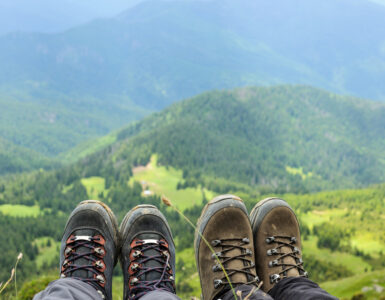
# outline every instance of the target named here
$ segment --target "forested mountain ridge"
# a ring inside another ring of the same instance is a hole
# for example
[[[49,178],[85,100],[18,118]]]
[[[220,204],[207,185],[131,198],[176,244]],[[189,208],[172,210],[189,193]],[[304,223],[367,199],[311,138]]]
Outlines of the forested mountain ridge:
[[[135,105],[128,99],[118,100],[112,96],[103,101],[92,97],[82,97],[78,95],[69,96],[64,93],[55,93],[40,88],[36,91],[27,88],[13,89],[9,87],[0,88],[0,136],[18,146],[30,149],[43,155],[52,158],[66,151],[87,140],[108,134],[114,128],[123,126],[151,112],[150,110],[145,110]]]
[[[16,173],[25,171],[29,171],[40,168],[51,169],[60,165],[59,162],[52,159],[49,159],[38,153],[32,150],[15,145],[8,141],[4,139],[0,138],[0,176],[5,174]]]
[[[141,121],[129,126],[118,133],[119,144],[112,147],[114,160],[131,159],[134,163],[141,164],[152,154],[157,152],[159,163],[185,170],[186,176],[204,182],[204,175],[225,178],[250,185],[277,187],[290,190],[354,187],[385,181],[384,167],[385,161],[385,105],[353,98],[339,96],[321,90],[303,86],[280,86],[269,88],[242,88],[229,91],[208,92],[174,105]]]
[[[288,191],[313,190],[355,187],[385,181],[383,169],[385,162],[385,108],[384,104],[348,97],[339,96],[322,90],[304,86],[279,86],[269,88],[242,88],[230,90],[208,92],[173,105],[161,112],[154,114],[123,129],[98,140],[88,142],[62,155],[62,160],[70,162],[79,157],[86,155],[110,145],[111,153],[107,154],[109,149],[104,150],[104,154],[94,154],[93,158],[103,164],[109,163],[110,159],[127,161],[131,164],[147,164],[152,154],[156,153],[160,164],[173,166],[184,171],[191,184],[197,184],[205,181],[204,175],[225,178],[252,186],[261,186]],[[33,165],[26,164],[25,168],[3,168],[3,173],[30,169],[34,167],[48,167],[49,160],[37,155]],[[27,154],[23,152],[24,161],[30,160]],[[48,146],[56,146],[49,143],[51,137],[47,136]],[[3,150],[12,149],[5,145],[3,140]],[[12,157],[16,158],[18,151],[13,151]]]
[[[214,0],[210,1],[144,1],[113,18],[96,20],[60,33],[50,34],[17,32],[0,37],[0,108],[2,113],[7,112],[6,108],[13,107],[19,114],[6,113],[7,123],[1,126],[0,136],[20,145],[51,156],[64,152],[84,140],[105,134],[156,110],[160,110],[172,103],[208,90],[252,85],[289,84],[307,84],[324,88],[335,92],[379,100],[385,99],[384,36],[385,7],[365,0],[326,0],[318,3],[301,0],[294,5],[284,0],[271,2],[260,0]],[[12,135],[12,140],[5,133]]]

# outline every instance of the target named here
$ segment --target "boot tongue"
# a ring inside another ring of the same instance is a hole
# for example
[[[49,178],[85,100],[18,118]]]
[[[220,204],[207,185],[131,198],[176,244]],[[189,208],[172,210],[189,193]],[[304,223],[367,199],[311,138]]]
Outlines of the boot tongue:
[[[296,268],[291,268],[291,269],[287,271],[286,276],[289,277],[296,277],[300,275],[298,269]],[[283,259],[282,263],[294,265],[296,265],[296,261],[293,257],[289,256],[287,256]],[[293,249],[291,247],[285,246],[281,248],[281,252],[284,253],[292,253],[293,251]]]
[[[230,270],[228,269],[236,270],[240,270],[244,268],[245,266],[244,262],[240,259],[234,259],[224,265],[225,269]],[[230,282],[247,282],[249,281],[246,275],[247,274],[239,273],[241,272],[236,272],[235,274],[231,276],[230,280],[232,281]],[[233,257],[238,256],[244,254],[245,250],[246,249],[244,249],[235,248],[225,253],[226,258],[227,257]],[[240,241],[229,241],[225,243],[227,244],[236,245],[240,245]]]
[[[148,281],[158,280],[161,276],[162,275],[158,272],[154,271],[152,272],[148,272],[138,277],[140,278],[137,279]],[[155,233],[144,233],[137,236],[137,237],[142,240],[154,240],[158,241],[162,238],[161,236]],[[148,267],[153,268],[164,268],[164,265],[154,259],[150,259],[144,263],[144,266],[148,268]],[[160,255],[159,251],[158,251],[154,249],[148,249],[150,250],[145,250],[143,254],[146,256],[158,256]],[[149,246],[154,244],[146,244],[142,246],[145,248]]]
[[[150,271],[138,277],[139,280],[143,281],[157,281],[162,277],[162,273],[155,271]],[[144,267],[149,268],[159,268],[164,269],[167,258],[164,258],[164,263],[161,263],[154,259],[149,260],[144,263]],[[158,241],[164,238],[160,235],[155,233],[142,233],[136,237],[142,240],[154,240]],[[148,249],[150,250],[145,250],[143,254],[146,256],[159,256],[160,252],[155,249]],[[165,283],[159,283],[158,287],[162,287],[166,288],[174,293],[173,285],[169,282]],[[164,278],[168,278],[167,274],[167,270],[165,270]],[[154,244],[146,244],[142,246],[144,247],[149,246]],[[171,268],[171,259],[170,257],[168,263]]]
[[[73,272],[72,273],[72,277],[87,278],[93,278],[93,273],[89,271],[84,269],[80,269]],[[81,236],[88,236],[92,237],[99,234],[96,230],[85,229],[83,230],[75,230],[74,235],[78,237]],[[92,265],[92,261],[91,260],[84,257],[77,259],[72,263],[79,266],[83,266]],[[86,253],[88,253],[92,251],[93,250],[89,248],[84,246],[78,246],[76,249],[76,253],[79,255]],[[75,243],[84,243],[87,241],[80,240]],[[89,245],[92,245],[92,242],[89,242]]]

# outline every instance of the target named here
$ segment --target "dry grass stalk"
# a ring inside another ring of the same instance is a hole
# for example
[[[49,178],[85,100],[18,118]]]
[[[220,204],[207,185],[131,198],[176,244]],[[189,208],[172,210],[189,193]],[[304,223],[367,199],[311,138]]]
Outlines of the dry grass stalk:
[[[17,291],[16,278],[16,274],[17,266],[20,260],[22,259],[23,255],[24,254],[20,253],[19,254],[16,261],[14,268],[12,268],[11,275],[7,282],[3,285],[3,283],[0,284],[0,294],[4,291],[6,287],[10,284],[14,277],[15,277],[15,284],[16,300],[17,298]]]
[[[248,300],[252,295],[258,288],[254,286],[252,290],[250,292],[244,299],[244,300]]]
[[[15,272],[15,271],[14,267],[11,272],[11,275],[9,279],[8,280],[1,289],[0,291],[0,295],[2,293],[12,280],[14,276]]]
[[[17,300],[18,298],[17,293],[18,295],[17,286],[17,280],[16,273],[18,262],[22,259],[23,255],[21,252],[20,252],[17,258],[15,265],[15,295]]]

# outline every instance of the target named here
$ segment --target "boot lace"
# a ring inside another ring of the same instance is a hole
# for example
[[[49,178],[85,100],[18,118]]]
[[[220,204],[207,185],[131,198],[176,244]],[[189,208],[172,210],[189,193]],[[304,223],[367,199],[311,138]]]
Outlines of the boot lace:
[[[104,247],[105,240],[101,235],[91,236],[82,235],[84,236],[71,235],[66,242],[66,246],[64,253],[65,260],[63,262],[61,269],[61,278],[70,277],[75,278],[93,285],[94,286],[98,286],[104,289],[106,283],[106,279],[104,273],[106,266],[103,259],[106,255],[106,251]],[[92,277],[77,277],[71,275],[76,271],[80,271],[82,270],[92,272]],[[90,262],[89,264],[81,263],[77,260],[84,259]],[[104,300],[104,294],[98,288],[97,290],[101,295]],[[80,252],[80,248],[83,250]]]
[[[297,242],[297,238],[288,236],[273,236],[266,238],[266,243],[271,244],[275,243],[277,246],[274,248],[267,250],[267,256],[276,256],[275,260],[269,261],[269,268],[282,266],[282,270],[278,273],[270,275],[270,283],[277,283],[280,279],[287,277],[287,272],[293,269],[297,269],[301,277],[308,277],[308,274],[305,270],[303,266],[303,261],[301,257],[301,251],[295,246]],[[290,257],[294,259],[295,263],[288,263],[283,259]],[[286,252],[281,251],[284,246],[290,249],[290,251]]]
[[[158,240],[152,239],[134,239],[131,245],[130,260],[130,264],[128,268],[129,280],[128,279],[129,291],[129,299],[134,300],[138,299],[150,291],[157,290],[164,290],[175,294],[175,281],[172,268],[170,264],[170,255],[168,243],[163,239]],[[152,280],[144,280],[147,274],[153,273],[154,272],[159,273],[159,278]],[[159,263],[160,267],[148,266],[144,265],[151,261],[155,261]],[[152,249],[151,253],[157,253],[155,254],[146,254]]]
[[[244,274],[249,281],[250,282],[237,282],[231,281],[229,283],[225,275],[219,279],[214,279],[214,285],[215,289],[216,289],[222,286],[226,286],[230,289],[230,283],[233,286],[241,284],[252,284],[259,283],[259,278],[250,271],[254,269],[255,265],[251,259],[252,255],[253,255],[252,251],[244,246],[250,243],[249,238],[234,238],[232,239],[228,239],[214,240],[210,242],[214,249],[216,248],[220,248],[220,251],[213,254],[212,253],[212,257],[215,261],[217,257],[221,263],[227,274],[229,279],[233,276],[238,273]],[[236,260],[241,260],[244,266],[244,267],[240,269],[233,269],[228,267],[229,263]],[[221,265],[218,263],[212,267],[213,272],[223,272]],[[236,255],[232,255],[228,253],[235,249],[240,249],[240,254]]]

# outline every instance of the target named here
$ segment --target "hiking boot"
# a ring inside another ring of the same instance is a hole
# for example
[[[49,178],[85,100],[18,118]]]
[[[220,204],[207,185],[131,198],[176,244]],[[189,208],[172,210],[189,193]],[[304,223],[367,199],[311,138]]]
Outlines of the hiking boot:
[[[116,219],[114,215],[107,205],[99,201],[89,200],[80,203],[71,214],[67,222],[64,232],[61,244],[60,256],[61,276],[63,278],[69,277],[78,279],[89,284],[95,288],[102,298],[108,300],[112,299],[112,275],[113,269],[117,261],[118,233],[118,227]]]
[[[218,299],[231,288],[230,283],[234,289],[237,285],[248,284],[256,284],[258,280],[255,269],[253,247],[253,238],[252,231],[246,208],[242,200],[236,196],[230,195],[223,195],[215,198],[206,205],[203,210],[197,225],[197,229],[195,233],[195,249],[196,261],[200,278],[202,293],[202,299],[207,300]],[[225,270],[230,281],[229,283],[223,270],[221,264]],[[210,245],[210,247],[205,243],[205,239]],[[214,254],[210,248],[214,249]]]
[[[122,222],[120,229],[122,240],[122,246],[120,259],[124,275],[124,300],[128,299],[133,300],[138,299],[147,293],[156,290],[164,290],[175,294],[175,248],[170,228],[163,214],[154,205],[139,205],[128,212]]]
[[[256,267],[257,273],[263,282],[262,290],[266,292],[270,291],[278,281],[287,277],[299,277],[297,276],[307,277],[307,272],[304,270],[301,251],[301,244],[299,224],[295,214],[291,208],[284,200],[276,198],[268,198],[255,205],[250,215],[253,232],[255,247]]]

